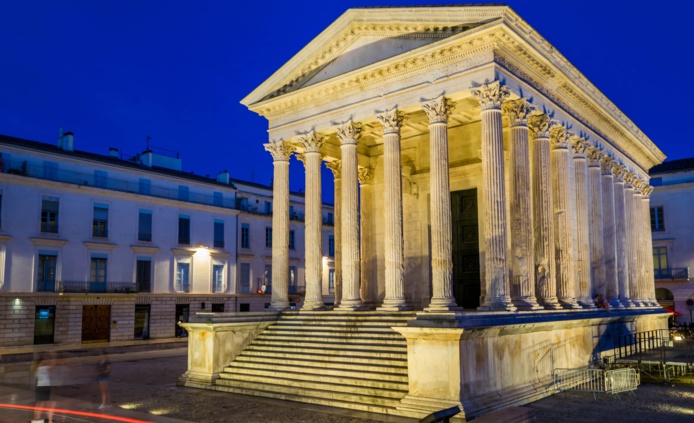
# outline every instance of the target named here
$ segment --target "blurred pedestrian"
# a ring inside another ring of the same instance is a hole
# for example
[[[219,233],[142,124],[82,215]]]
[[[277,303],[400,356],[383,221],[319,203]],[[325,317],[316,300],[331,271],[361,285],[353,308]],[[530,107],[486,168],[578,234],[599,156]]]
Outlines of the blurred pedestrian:
[[[109,383],[110,379],[111,365],[106,352],[102,350],[100,355],[100,359],[97,365],[97,380],[99,385],[101,396],[101,402],[99,409],[105,408],[109,406],[110,402]]]
[[[41,352],[32,365],[32,373],[35,379],[35,389],[36,409],[34,413],[34,421],[44,422],[43,417],[44,408],[46,410],[48,423],[53,423],[53,411],[55,404],[51,399],[51,372],[54,365],[54,359],[49,355]]]

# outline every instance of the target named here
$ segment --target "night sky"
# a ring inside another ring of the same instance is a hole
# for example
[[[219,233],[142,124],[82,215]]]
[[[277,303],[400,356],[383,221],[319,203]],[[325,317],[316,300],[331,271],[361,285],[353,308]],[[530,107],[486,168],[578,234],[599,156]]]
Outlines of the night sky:
[[[350,7],[447,3],[434,1],[344,0],[187,1],[179,0],[60,1],[4,0],[0,7],[0,133],[54,144],[60,127],[75,133],[75,149],[105,154],[111,146],[130,156],[145,150],[148,135],[152,146],[180,152],[185,170],[212,176],[227,168],[235,178],[269,184],[272,176],[272,160],[261,144],[267,141],[267,122],[238,103]],[[666,2],[614,0],[527,0],[505,2],[551,43],[658,145],[670,160],[694,156],[690,124],[692,120],[691,101],[694,87],[688,75],[694,52],[690,18],[694,13],[694,1],[674,0]],[[291,189],[303,188],[303,164],[291,159]],[[324,186],[324,199],[332,201],[332,181]]]

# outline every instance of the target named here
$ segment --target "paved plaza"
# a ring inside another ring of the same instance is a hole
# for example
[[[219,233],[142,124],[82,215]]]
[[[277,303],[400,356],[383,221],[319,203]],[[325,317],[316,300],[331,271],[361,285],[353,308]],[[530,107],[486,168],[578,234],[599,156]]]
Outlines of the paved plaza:
[[[346,423],[415,422],[411,419],[390,417],[349,410],[185,388],[175,386],[177,378],[185,371],[187,360],[185,347],[165,350],[149,351],[111,355],[112,366],[111,395],[114,406],[105,410],[97,410],[100,399],[98,388],[91,380],[91,370],[95,364],[96,357],[85,357],[67,360],[63,370],[67,384],[56,388],[57,407],[84,413],[103,413],[113,417],[106,419],[93,415],[57,413],[53,422],[110,422],[114,421],[168,423],[186,422],[211,423],[261,422],[266,423]],[[601,394],[596,400],[590,393],[569,393],[552,396],[526,406],[534,410],[538,422],[555,422],[576,423],[613,421],[618,422],[663,421],[674,423],[694,421],[694,384],[642,384],[636,392],[636,398],[622,394],[620,399]],[[0,386],[0,403],[34,406],[34,394],[29,388],[27,380],[27,386]],[[33,411],[2,408],[0,412],[0,423],[30,422],[33,416]]]

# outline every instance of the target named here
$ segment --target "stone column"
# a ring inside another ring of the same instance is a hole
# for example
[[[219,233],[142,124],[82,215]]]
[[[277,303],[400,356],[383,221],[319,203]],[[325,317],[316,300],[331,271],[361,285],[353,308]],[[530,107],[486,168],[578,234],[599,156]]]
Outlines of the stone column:
[[[504,103],[504,112],[509,118],[511,129],[511,139],[509,143],[509,148],[511,152],[510,169],[511,225],[511,258],[512,262],[511,279],[511,297],[514,305],[521,310],[534,310],[541,309],[535,297],[535,282],[533,264],[533,239],[530,162],[528,124],[527,117],[531,110],[530,106],[524,98]]]
[[[334,178],[334,307],[339,306],[342,292],[342,269],[341,252],[342,252],[341,241],[341,160],[334,160],[326,163],[326,167],[332,171]]]
[[[589,226],[590,217],[588,209],[589,201],[588,167],[586,155],[587,140],[581,137],[574,136],[570,138],[573,149],[575,195],[577,256],[576,259],[576,298],[581,307],[586,308],[596,308],[592,299],[591,280],[591,260],[590,255],[591,251],[589,237],[590,239]]]
[[[590,186],[589,193],[590,223],[590,240],[591,258],[590,265],[592,286],[591,291],[592,295],[599,294],[606,299],[605,284],[605,267],[604,244],[602,179],[600,161],[604,155],[598,147],[591,146],[587,150],[587,157],[588,161]]]
[[[639,264],[637,260],[637,251],[639,244],[637,244],[641,237],[640,231],[634,229],[640,227],[638,223],[637,214],[641,214],[640,201],[636,204],[639,206],[635,209],[634,187],[633,185],[636,175],[632,172],[626,172],[624,175],[624,188],[626,239],[625,248],[628,266],[628,272],[626,286],[626,291],[629,295],[623,303],[629,307],[638,307],[638,305],[634,300],[638,295],[638,271]]]
[[[360,227],[361,267],[361,287],[360,285],[361,298],[365,307],[371,308],[375,307],[378,285],[376,263],[376,253],[373,238],[374,223],[372,207],[374,200],[373,179],[374,175],[372,169],[368,168],[358,167],[358,179],[360,187],[360,205],[359,207]]]
[[[360,126],[354,124],[349,120],[337,128],[337,133],[341,143],[342,169],[342,212],[341,221],[342,229],[341,233],[342,259],[342,296],[339,309],[354,310],[362,308],[362,302],[360,296],[360,274],[361,264],[359,242],[358,177],[358,168],[357,145],[361,130]]]
[[[424,311],[436,312],[458,310],[452,288],[452,225],[449,180],[449,167],[447,126],[448,116],[451,106],[443,95],[435,99],[421,104],[429,119],[430,141],[430,192],[431,238],[432,296],[429,306]]]
[[[533,132],[532,162],[532,190],[533,212],[534,246],[535,271],[536,281],[536,292],[539,302],[544,308],[555,310],[561,308],[556,296],[554,235],[552,183],[550,159],[549,118],[548,114],[530,114],[528,123]]]
[[[559,301],[564,308],[571,309],[578,308],[575,297],[575,264],[573,256],[574,249],[573,240],[573,226],[571,193],[569,172],[570,166],[570,156],[568,136],[564,126],[556,124],[550,128],[550,141],[552,149],[551,156],[551,165],[554,183],[553,190],[555,240],[557,296]]]
[[[319,310],[325,308],[322,293],[322,208],[321,181],[321,160],[320,149],[323,143],[323,137],[312,130],[306,134],[298,137],[298,141],[305,148],[304,159],[306,179],[305,188],[305,271],[306,289],[304,303],[301,309],[310,310]]]
[[[612,170],[617,164],[610,156],[604,156],[601,160],[602,173],[603,205],[603,226],[604,240],[606,295],[605,299],[609,302],[612,308],[624,308],[618,298],[619,294],[617,264],[615,208],[614,193],[614,184]]]
[[[627,228],[628,216],[626,211],[624,177],[627,169],[622,165],[618,165],[613,168],[614,182],[614,195],[615,213],[616,235],[616,247],[618,287],[618,298],[624,307],[631,307],[629,288],[629,265]]]
[[[483,194],[485,198],[485,259],[486,293],[480,309],[510,311],[517,310],[511,301],[509,278],[509,264],[507,260],[507,250],[508,230],[506,214],[506,198],[502,117],[501,104],[510,95],[507,88],[500,85],[498,80],[470,91],[481,104],[482,136],[481,146],[482,154],[482,166]]]
[[[289,308],[288,292],[289,256],[289,159],[294,150],[291,143],[280,140],[264,144],[265,150],[272,154],[274,168],[273,191],[272,234],[272,281],[271,310],[281,310]]]
[[[632,219],[629,224],[631,228],[628,232],[631,237],[631,253],[629,286],[632,304],[636,307],[643,307],[644,305],[642,285],[643,275],[646,263],[650,263],[646,260],[652,256],[645,256],[643,247],[645,241],[643,238],[644,233],[642,229],[643,225],[642,212],[642,196],[641,192],[643,181],[639,179],[633,172],[626,182],[630,184],[632,188],[631,205],[631,211]]]
[[[383,158],[384,174],[384,196],[383,200],[385,231],[385,297],[380,310],[402,310],[409,309],[406,303],[404,291],[404,256],[403,223],[402,174],[400,139],[400,129],[403,118],[402,114],[395,108],[376,116],[383,125],[384,135],[384,154]]]
[[[653,187],[644,182],[642,189],[642,226],[643,240],[642,253],[644,257],[643,262],[646,270],[641,273],[644,275],[642,284],[644,292],[642,297],[645,306],[660,307],[656,299],[654,281],[654,273],[652,261],[652,236],[650,224],[650,195],[653,191]]]

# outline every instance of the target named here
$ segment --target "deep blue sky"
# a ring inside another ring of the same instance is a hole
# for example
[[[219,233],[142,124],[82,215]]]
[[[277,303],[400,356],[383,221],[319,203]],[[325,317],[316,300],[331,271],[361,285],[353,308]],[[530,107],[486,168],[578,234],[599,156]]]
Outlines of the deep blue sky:
[[[0,6],[0,133],[54,143],[60,127],[75,133],[75,148],[105,154],[111,146],[131,155],[144,150],[148,134],[152,138],[151,145],[181,152],[184,169],[206,176],[227,168],[233,177],[268,184],[272,175],[271,157],[261,146],[267,139],[267,123],[238,102],[350,7],[382,5],[445,4],[449,2],[396,0],[338,0],[190,1],[178,0],[60,1],[4,0]],[[694,0],[673,0],[666,2],[614,0],[526,0],[506,2],[570,61],[648,135],[670,159],[694,156],[690,124],[694,87],[688,74],[694,52],[690,18],[694,13]],[[292,190],[303,188],[303,165],[292,160]],[[331,183],[323,189],[332,192]]]

